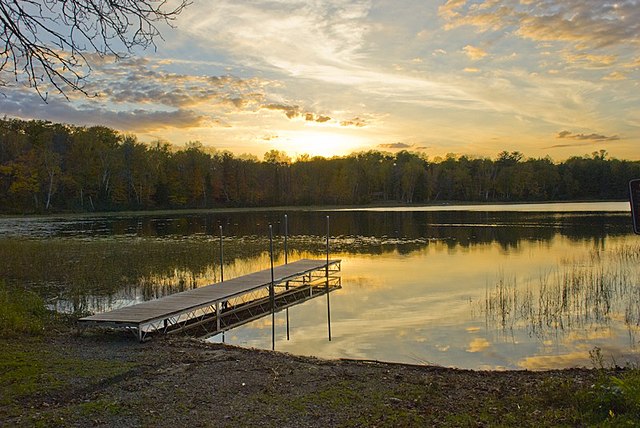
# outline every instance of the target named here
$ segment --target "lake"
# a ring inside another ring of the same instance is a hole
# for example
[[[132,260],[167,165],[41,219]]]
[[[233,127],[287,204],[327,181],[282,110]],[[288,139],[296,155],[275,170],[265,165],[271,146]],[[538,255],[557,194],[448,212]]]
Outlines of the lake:
[[[311,300],[276,315],[276,349],[294,354],[431,364],[472,369],[543,369],[593,365],[589,354],[598,347],[608,363],[637,363],[640,326],[640,237],[633,235],[628,202],[595,203],[404,207],[331,210],[256,210],[0,218],[0,277],[11,286],[27,286],[44,296],[52,307],[65,312],[104,311],[219,281],[219,226],[223,226],[225,279],[270,267],[268,225],[274,225],[276,265],[284,262],[283,238],[285,213],[288,219],[288,260],[324,257],[326,216],[330,216],[331,257],[342,259],[342,288],[330,293],[331,342],[328,338],[326,297]],[[266,317],[206,340],[267,349],[271,349],[271,317]]]

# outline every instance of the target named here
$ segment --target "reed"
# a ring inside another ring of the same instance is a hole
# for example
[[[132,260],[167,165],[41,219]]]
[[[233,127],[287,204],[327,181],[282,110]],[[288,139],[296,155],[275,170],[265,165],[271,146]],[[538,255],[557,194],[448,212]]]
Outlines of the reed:
[[[503,271],[499,273],[493,286],[487,289],[485,295],[485,315],[488,322],[503,329],[524,328],[531,334],[544,336],[553,330],[554,333],[574,328],[582,328],[590,326],[606,326],[622,315],[627,326],[640,326],[640,245],[625,245],[609,250],[596,249],[581,257],[563,260],[536,278],[528,278],[523,285],[519,285],[516,277],[506,277]]]
[[[0,276],[8,285],[26,288],[42,296],[51,307],[61,312],[74,313],[95,312],[137,301],[148,300],[220,281],[220,261],[217,237],[201,236],[191,236],[187,238],[147,238],[113,237],[78,239],[59,238],[41,239],[0,239]],[[268,267],[268,241],[263,237],[245,236],[240,238],[230,237],[224,239],[225,279]],[[322,241],[316,237],[297,237],[290,240],[290,253],[293,259],[304,256],[312,257],[322,254],[324,250]],[[283,260],[282,245],[277,245],[276,258]]]

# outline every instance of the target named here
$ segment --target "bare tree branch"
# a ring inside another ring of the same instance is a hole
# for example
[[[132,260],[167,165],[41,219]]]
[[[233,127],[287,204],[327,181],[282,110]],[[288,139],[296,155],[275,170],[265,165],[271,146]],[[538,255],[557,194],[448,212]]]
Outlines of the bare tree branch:
[[[110,56],[121,58],[132,52],[134,48],[155,48],[155,39],[161,36],[158,25],[165,23],[170,25],[188,4],[189,0],[67,0],[0,0],[0,87],[9,85],[6,79],[10,76],[19,84],[24,84],[34,89],[45,102],[48,96],[48,87],[68,98],[68,91],[78,91],[88,96],[84,83],[91,70],[91,55],[96,54],[100,57]]]

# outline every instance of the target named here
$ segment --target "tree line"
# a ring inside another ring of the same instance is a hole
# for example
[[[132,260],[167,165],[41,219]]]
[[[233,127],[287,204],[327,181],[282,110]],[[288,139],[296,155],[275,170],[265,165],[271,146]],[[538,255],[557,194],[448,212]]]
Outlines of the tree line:
[[[393,154],[377,151],[361,152],[342,157],[325,158],[302,155],[293,161],[283,152],[271,149],[261,161],[256,157],[215,150],[196,142],[177,148],[162,140],[143,145],[134,135],[124,134],[103,126],[83,127],[40,121],[26,121],[4,117],[0,122],[0,213],[27,213],[237,207],[259,207],[283,205],[348,205],[378,203],[436,203],[446,201],[492,202],[626,199],[628,180],[640,177],[640,162],[610,158],[604,150],[554,163],[550,158],[526,158],[518,151],[499,153],[495,159],[453,155],[431,160],[423,154],[404,151]]]

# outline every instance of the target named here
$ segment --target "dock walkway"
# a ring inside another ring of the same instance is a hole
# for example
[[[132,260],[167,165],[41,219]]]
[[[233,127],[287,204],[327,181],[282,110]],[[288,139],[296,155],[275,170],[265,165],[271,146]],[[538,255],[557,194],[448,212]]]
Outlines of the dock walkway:
[[[330,285],[336,284],[333,274],[340,270],[340,260],[319,260],[303,259],[291,263],[274,267],[272,280],[271,268],[232,279],[170,295],[157,299],[85,317],[79,320],[80,327],[99,326],[131,329],[142,342],[149,334],[158,332],[167,333],[206,323],[214,323],[213,333],[223,331],[264,315],[267,305],[271,311],[276,310],[276,300],[284,302],[290,307],[291,299],[287,300],[287,296],[299,295],[302,288],[313,294],[314,287],[320,289],[319,284],[324,284],[328,293]],[[272,284],[274,289],[278,286],[279,294],[271,290]]]

